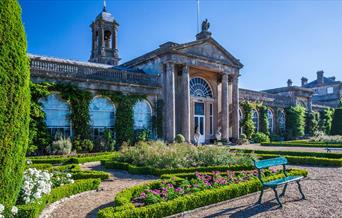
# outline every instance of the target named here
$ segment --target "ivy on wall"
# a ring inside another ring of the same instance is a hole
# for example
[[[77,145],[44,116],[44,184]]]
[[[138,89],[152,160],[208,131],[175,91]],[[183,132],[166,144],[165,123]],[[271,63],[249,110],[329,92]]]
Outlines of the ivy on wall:
[[[244,115],[244,117],[241,123],[241,125],[244,131],[245,136],[246,134],[247,139],[251,139],[253,134],[254,134],[255,130],[255,126],[252,119],[252,113],[253,105],[250,103],[246,101],[242,102],[240,104],[243,109]]]
[[[305,111],[306,111],[304,107],[298,105],[298,106],[288,108],[285,110],[286,114],[286,138],[289,140],[296,139],[296,138],[304,136],[305,124]]]
[[[270,134],[268,127],[268,116],[267,111],[268,113],[268,107],[263,105],[259,105],[258,107],[259,113],[260,114],[259,117],[259,131],[267,135],[271,135]]]

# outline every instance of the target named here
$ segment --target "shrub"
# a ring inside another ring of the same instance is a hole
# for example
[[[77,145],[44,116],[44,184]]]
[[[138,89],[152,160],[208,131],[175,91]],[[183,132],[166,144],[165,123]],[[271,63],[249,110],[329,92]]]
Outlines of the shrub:
[[[319,128],[319,113],[317,112],[311,112],[307,111],[305,117],[305,134],[309,136],[313,136],[314,135],[318,132]]]
[[[0,3],[0,203],[6,207],[5,215],[9,212],[7,208],[12,208],[18,195],[25,166],[25,156],[28,142],[29,126],[30,98],[29,83],[30,79],[29,60],[27,56],[27,43],[21,17],[21,10],[18,1],[8,0],[1,0]]]
[[[179,168],[184,167],[207,166],[219,165],[244,164],[250,163],[250,157],[239,153],[230,152],[230,148],[223,146],[199,146],[197,147],[186,143],[165,145],[167,144],[160,141],[154,141],[152,142],[139,142],[133,147],[123,146],[120,152],[120,157],[118,161],[129,163],[139,166],[162,168]]]
[[[324,111],[320,112],[320,117],[319,126],[320,130],[324,132],[325,134],[330,135],[331,131],[332,124],[334,112],[334,109],[328,108],[330,109],[325,109]]]
[[[305,108],[301,106],[294,106],[296,107],[291,107],[286,109],[286,138],[289,139],[296,139],[296,138],[304,136],[305,124]]]
[[[329,136],[325,135],[320,135],[313,137],[309,139],[309,142],[320,142],[330,144],[342,144],[342,135]]]
[[[335,109],[335,110],[332,123],[331,131],[331,135],[342,135],[342,101],[341,99],[341,104],[339,108]]]
[[[48,152],[51,154],[63,155],[67,155],[70,154],[72,148],[72,144],[70,140],[71,139],[66,139],[62,138],[58,140],[53,142],[48,148]]]
[[[135,133],[135,142],[142,141],[148,141],[148,140],[150,137],[150,131],[147,129],[139,129],[141,130],[136,130]]]
[[[254,143],[266,143],[270,142],[270,137],[267,135],[261,132],[257,132],[257,133],[253,135],[253,139],[252,139]]]
[[[259,121],[260,119],[259,126],[260,132],[265,134],[268,135],[270,134],[268,127],[269,126],[268,123],[268,116],[267,111],[268,113],[268,107],[264,106],[259,106],[259,110],[260,116]]]
[[[175,138],[175,142],[178,143],[184,143],[185,141],[185,137],[181,134],[177,134]]]
[[[241,134],[239,140],[238,138],[237,143],[238,145],[249,144],[249,140],[247,138],[246,134]]]
[[[252,111],[253,107],[252,106],[249,102],[245,101],[246,102],[242,102],[241,105],[243,109],[244,113],[244,119],[242,120],[241,127],[243,128],[244,132],[246,135],[247,139],[251,139],[251,138],[255,131],[255,126],[252,119]]]

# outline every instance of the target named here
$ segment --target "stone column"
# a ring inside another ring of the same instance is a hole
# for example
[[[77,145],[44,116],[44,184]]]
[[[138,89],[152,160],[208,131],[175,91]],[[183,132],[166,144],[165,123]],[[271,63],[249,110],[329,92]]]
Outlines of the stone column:
[[[175,126],[176,128],[175,121],[175,64],[173,63],[167,63],[166,65],[165,80],[165,92],[166,90],[165,97],[166,97],[165,108],[166,112],[165,113],[165,118],[166,126],[165,131],[166,129],[165,136],[167,141],[173,141],[175,137]]]
[[[228,97],[229,93],[228,84],[228,74],[226,73],[225,72],[222,76],[222,101],[221,120],[221,127],[222,139],[228,141],[229,139],[229,101]]]
[[[239,95],[238,80],[239,74],[238,72],[233,76],[232,81],[232,126],[232,137],[236,139],[240,138],[239,137],[240,122],[239,117]]]
[[[190,83],[189,85],[190,79],[189,70],[189,66],[184,66],[182,72],[182,86],[183,92],[182,117],[183,115],[182,122],[182,134],[184,135],[185,139],[187,142],[191,142],[190,136],[191,138],[190,129],[190,119],[191,121],[190,114]]]

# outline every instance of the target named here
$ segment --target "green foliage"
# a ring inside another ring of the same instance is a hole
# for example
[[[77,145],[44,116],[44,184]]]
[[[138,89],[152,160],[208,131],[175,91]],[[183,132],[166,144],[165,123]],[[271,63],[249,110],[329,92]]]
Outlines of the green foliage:
[[[40,213],[41,213],[46,206],[63,198],[80,193],[85,191],[97,189],[99,187],[100,183],[100,179],[88,179],[84,180],[79,180],[72,184],[68,184],[63,186],[58,187],[54,189],[47,195],[45,195],[40,199],[32,203],[18,206],[19,212],[18,216],[23,217],[38,218]]]
[[[319,125],[320,130],[324,132],[325,134],[330,135],[331,131],[332,122],[334,113],[334,109],[330,108],[328,109],[323,110],[325,111],[320,112],[320,116]]]
[[[152,118],[152,127],[156,132],[157,139],[158,138],[162,138],[163,136],[163,110],[164,104],[163,100],[159,99],[155,102],[154,109],[155,112]]]
[[[253,107],[249,102],[245,101],[246,102],[242,102],[241,105],[243,109],[244,113],[244,119],[242,120],[241,127],[243,128],[244,132],[245,136],[246,134],[247,139],[251,139],[251,138],[255,131],[255,126],[252,119],[252,111]]]
[[[7,208],[12,208],[16,200],[22,180],[23,171],[25,167],[25,158],[29,137],[29,124],[30,96],[29,83],[30,79],[29,60],[26,53],[27,45],[24,29],[21,17],[21,10],[18,1],[8,0],[1,0],[0,3],[0,203]],[[5,215],[9,212],[6,208]]]
[[[324,158],[305,156],[283,156],[287,158],[289,163],[292,164],[303,165],[322,166],[335,166],[339,167],[342,166],[342,158],[339,159],[335,158]],[[267,154],[259,154],[258,157],[262,157],[264,159],[277,157],[280,155],[274,154],[275,155]]]
[[[102,160],[102,165],[109,169],[116,169],[125,170],[132,174],[136,174],[153,175],[160,176],[165,174],[186,173],[201,172],[222,171],[232,170],[233,171],[246,170],[250,170],[253,168],[252,164],[230,165],[213,166],[197,167],[178,168],[172,169],[171,168],[165,169],[149,167],[144,167],[136,166],[131,164],[110,160]]]
[[[286,114],[286,138],[289,139],[296,139],[296,138],[304,136],[305,124],[305,108],[301,106],[298,105],[298,106],[288,108],[285,110]]]
[[[268,111],[268,107],[263,105],[262,105],[258,107],[260,116],[259,119],[259,130],[262,134],[263,133],[267,135],[271,135],[270,134],[268,127],[268,117],[267,113]]]
[[[305,134],[309,136],[312,136],[316,134],[314,133],[317,133],[319,129],[319,113],[317,112],[313,112],[307,111],[305,115]]]
[[[49,147],[48,145],[48,150],[49,154],[60,155],[67,155],[71,153],[72,145],[72,144],[70,140],[71,139],[67,139],[61,138],[59,140],[52,142],[52,143]]]
[[[147,188],[154,188],[162,182],[153,182],[148,184],[136,186],[126,189],[116,195],[115,202],[116,207],[110,207],[100,210],[97,216],[100,218],[119,217],[164,217],[181,212],[186,211],[227,200],[241,196],[261,190],[262,186],[258,179],[255,178],[248,181],[217,188],[197,192],[187,195],[182,196],[166,202],[162,202],[143,207],[136,207],[131,203],[131,199],[138,193],[139,193]],[[290,176],[299,175],[307,176],[307,171],[303,170],[291,170],[289,173]],[[275,175],[277,176],[266,177],[264,181],[269,181],[281,178],[283,175]]]
[[[110,174],[106,172],[100,171],[79,171],[77,172],[72,172],[72,178],[76,180],[85,179],[98,179],[96,178],[103,180],[108,179],[110,176]]]
[[[270,138],[267,134],[260,132],[258,132],[254,134],[252,139],[254,143],[266,143],[270,142]]]
[[[262,143],[263,146],[270,146],[295,147],[341,147],[342,149],[342,143],[335,143],[329,142],[331,143],[323,142],[304,141],[302,140],[295,140],[291,141],[275,142],[266,143]]]
[[[178,143],[184,143],[185,141],[185,137],[181,134],[177,134],[175,138],[175,142]]]
[[[141,129],[134,131],[135,137],[133,138],[135,138],[134,142],[144,141],[148,141],[148,140],[150,137],[150,131],[147,129]]]
[[[228,147],[224,146],[195,146],[186,143],[165,145],[167,144],[160,141],[152,141],[150,142],[139,142],[134,146],[123,146],[120,151],[120,156],[119,161],[133,164],[139,166],[162,168],[178,168],[183,167],[206,166],[222,165],[245,164],[251,163],[250,156],[245,156],[238,153],[232,153]]]
[[[86,90],[82,90],[75,86],[70,84],[55,84],[53,88],[54,89],[59,91],[62,98],[68,102],[69,102],[71,106],[71,110],[70,119],[73,125],[74,135],[75,137],[79,136],[81,140],[86,139],[90,139],[90,121],[89,106],[92,96],[90,92]]]
[[[30,82],[31,100],[30,119],[29,138],[28,155],[37,154],[42,154],[46,153],[46,147],[52,143],[51,138],[49,133],[48,133],[45,121],[45,114],[43,110],[42,106],[39,102],[40,99],[46,97],[50,94],[49,89],[51,85],[47,83],[37,84]]]
[[[331,130],[331,135],[342,135],[342,106],[336,109],[335,110],[333,117],[332,125]]]

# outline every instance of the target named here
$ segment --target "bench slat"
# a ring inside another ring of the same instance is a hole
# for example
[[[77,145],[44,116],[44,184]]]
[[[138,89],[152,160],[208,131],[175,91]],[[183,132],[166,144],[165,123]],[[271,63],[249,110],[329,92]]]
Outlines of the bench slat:
[[[288,163],[287,159],[283,157],[277,157],[279,158],[274,158],[263,160],[253,162],[255,163],[255,167],[259,169],[267,168],[269,167],[281,165],[284,165]]]
[[[272,187],[284,184],[295,181],[301,180],[304,177],[302,176],[289,176],[287,177],[271,181],[264,183],[264,186]]]

